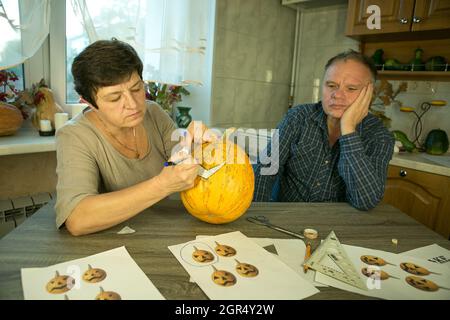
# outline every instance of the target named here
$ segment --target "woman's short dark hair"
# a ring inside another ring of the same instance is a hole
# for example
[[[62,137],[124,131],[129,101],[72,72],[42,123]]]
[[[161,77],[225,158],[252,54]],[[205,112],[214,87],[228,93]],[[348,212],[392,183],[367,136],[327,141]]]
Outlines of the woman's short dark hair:
[[[371,59],[359,52],[353,50],[349,50],[344,52],[343,52],[333,57],[329,60],[328,61],[325,67],[325,72],[327,71],[330,66],[337,62],[351,60],[356,61],[362,64],[368,68],[372,76],[373,80],[374,83],[377,78],[377,71],[376,67]]]
[[[95,97],[99,88],[106,86],[116,85],[129,79],[133,72],[137,72],[140,78],[142,79],[143,64],[134,48],[130,45],[114,38],[111,40],[100,40],[93,43],[84,49],[74,60],[72,66],[72,73],[74,80],[74,85],[75,89],[80,96],[97,108]]]

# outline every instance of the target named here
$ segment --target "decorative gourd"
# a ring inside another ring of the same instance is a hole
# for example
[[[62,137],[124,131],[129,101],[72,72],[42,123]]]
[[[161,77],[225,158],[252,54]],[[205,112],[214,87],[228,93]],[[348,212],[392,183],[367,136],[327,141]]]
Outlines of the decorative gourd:
[[[36,106],[36,109],[32,116],[32,122],[35,128],[40,129],[40,120],[50,120],[53,128],[55,128],[54,117],[55,113],[64,112],[60,106],[55,103],[52,92],[49,88],[45,87],[41,87],[36,94],[39,98],[38,99],[39,101]]]
[[[219,142],[202,144],[202,148],[194,151],[194,156],[201,164],[205,169],[209,169],[224,162],[227,162],[219,170],[207,179],[197,177],[193,188],[181,192],[181,199],[186,209],[194,216],[203,221],[214,224],[221,224],[231,222],[239,218],[249,207],[253,199],[254,183],[254,177],[253,170],[248,157],[244,151],[237,145],[230,141],[223,141]],[[202,156],[200,160],[198,156],[200,152]]]
[[[0,102],[0,136],[5,136],[14,134],[21,126],[23,121],[23,117],[21,111],[16,107],[12,105]]]
[[[424,146],[425,144],[426,153],[433,155],[439,155],[444,154],[448,151],[449,147],[449,140],[447,135],[445,131],[440,129],[433,129],[435,130],[431,130],[427,136],[425,142]]]

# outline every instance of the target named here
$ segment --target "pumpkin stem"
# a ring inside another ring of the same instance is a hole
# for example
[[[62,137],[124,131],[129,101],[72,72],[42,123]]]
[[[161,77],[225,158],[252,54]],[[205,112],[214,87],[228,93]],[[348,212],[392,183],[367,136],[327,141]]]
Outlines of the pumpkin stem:
[[[56,271],[55,274],[56,274],[55,277],[59,277],[60,275],[58,271]]]
[[[91,270],[92,268],[92,267],[89,263],[88,265],[88,269]]]
[[[239,264],[241,264],[237,259],[233,259]]]
[[[213,264],[212,266],[214,270],[214,271],[218,271],[218,270]]]
[[[104,291],[104,290],[100,285],[100,292],[103,293]]]

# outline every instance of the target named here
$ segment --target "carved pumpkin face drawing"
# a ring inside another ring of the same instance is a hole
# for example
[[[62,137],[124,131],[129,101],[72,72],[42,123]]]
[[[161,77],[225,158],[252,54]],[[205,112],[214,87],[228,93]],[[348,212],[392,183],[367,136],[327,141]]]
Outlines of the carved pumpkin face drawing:
[[[75,284],[75,279],[69,276],[65,275],[59,275],[58,271],[56,271],[55,277],[48,282],[46,286],[46,289],[49,293],[54,294],[58,294],[66,292],[70,290]]]
[[[439,288],[435,283],[429,280],[419,277],[413,276],[409,276],[405,278],[405,279],[407,283],[417,289],[429,292],[433,292],[438,290]]]
[[[361,261],[367,264],[372,265],[380,266],[384,266],[387,264],[391,264],[389,263],[388,263],[383,259],[382,258],[370,255],[364,255],[360,257]]]
[[[197,249],[194,245],[194,251],[192,254],[192,258],[196,261],[201,263],[205,263],[210,262],[214,260],[214,256],[213,255],[210,251]]]
[[[214,271],[212,275],[212,278],[213,282],[221,286],[227,287],[232,286],[237,283],[236,282],[236,278],[232,273],[222,270],[218,270],[213,266]]]
[[[217,246],[215,248],[216,253],[221,256],[228,257],[234,256],[236,254],[236,250],[235,249],[231,247],[226,245],[222,245],[217,242],[215,242]]]
[[[259,273],[258,269],[253,265],[245,263],[242,263],[235,259],[235,260],[237,263],[236,267],[236,271],[242,276],[247,277],[256,277]]]
[[[401,263],[400,265],[401,269],[409,273],[416,275],[423,276],[428,275],[431,273],[426,269],[413,263]]]
[[[389,274],[381,270],[369,267],[367,268],[365,267],[361,269],[362,274],[366,276],[367,277],[378,280],[385,280],[389,278]]]
[[[103,269],[97,268],[92,268],[92,266],[90,265],[88,265],[88,269],[83,275],[83,280],[89,283],[96,283],[101,281],[105,279],[107,275],[105,271]]]
[[[96,297],[95,299],[98,300],[121,300],[121,296],[117,293],[112,291],[104,291],[104,290],[101,286],[100,288],[100,292]]]

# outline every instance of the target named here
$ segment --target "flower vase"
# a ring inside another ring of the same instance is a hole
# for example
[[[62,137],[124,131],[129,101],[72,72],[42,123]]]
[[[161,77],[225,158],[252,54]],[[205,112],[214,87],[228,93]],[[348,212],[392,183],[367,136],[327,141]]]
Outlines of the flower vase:
[[[176,117],[176,122],[179,128],[187,128],[191,121],[192,121],[192,117],[189,113],[189,112],[191,109],[190,107],[178,106],[177,109],[178,109],[178,113]]]

